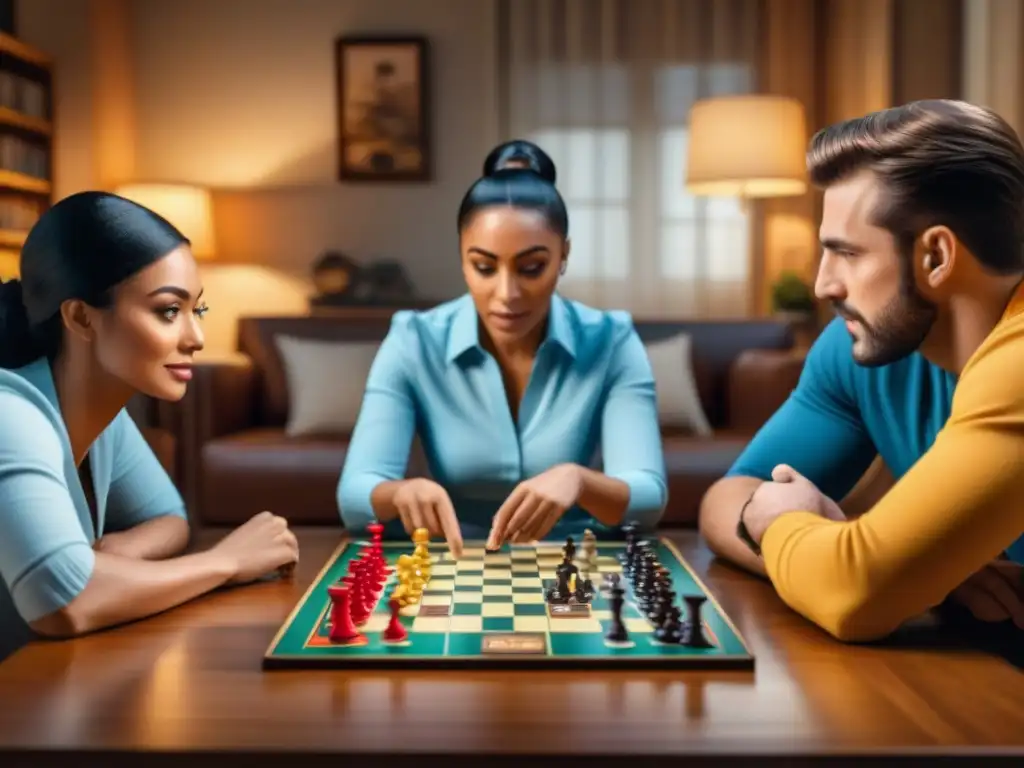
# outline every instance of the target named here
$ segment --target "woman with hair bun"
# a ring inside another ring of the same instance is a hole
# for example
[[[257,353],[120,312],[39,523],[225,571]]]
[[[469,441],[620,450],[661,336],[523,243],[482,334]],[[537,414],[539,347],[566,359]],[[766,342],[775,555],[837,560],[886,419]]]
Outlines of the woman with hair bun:
[[[187,239],[162,217],[122,197],[102,192],[85,192],[63,199],[45,212],[27,237],[21,256],[21,279],[0,285],[0,660],[34,638],[74,636],[158,613],[223,585],[253,580],[297,561],[297,543],[283,520],[266,513],[256,516],[207,552],[178,556],[187,545],[189,531],[182,499],[124,407],[136,393],[174,402],[185,394],[194,354],[203,347],[198,321],[205,312],[197,267]]]
[[[627,313],[596,310],[557,295],[557,283],[569,264],[569,221],[565,203],[555,187],[555,166],[544,152],[526,141],[496,147],[484,164],[485,175],[472,185],[462,201],[457,219],[462,268],[468,290],[466,295],[425,312],[397,312],[372,367],[338,487],[340,513],[346,528],[358,530],[373,522],[399,521],[407,533],[421,527],[446,540],[455,557],[460,555],[465,537],[484,538],[492,549],[506,542],[526,542],[585,528],[617,527],[629,522],[653,529],[665,509],[667,490],[653,374],[643,346]],[[433,479],[405,477],[411,442],[417,435],[425,451]],[[597,451],[602,455],[603,472],[590,468]]]

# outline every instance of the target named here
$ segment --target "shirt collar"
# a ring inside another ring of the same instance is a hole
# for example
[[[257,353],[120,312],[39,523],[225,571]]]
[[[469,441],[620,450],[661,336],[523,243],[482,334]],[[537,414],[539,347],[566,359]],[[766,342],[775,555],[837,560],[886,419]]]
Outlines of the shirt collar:
[[[454,313],[447,346],[446,361],[450,364],[471,349],[482,350],[479,338],[479,321],[475,306],[468,295]],[[572,357],[576,356],[576,338],[565,300],[556,294],[551,299],[547,336],[541,346],[551,343],[556,344]]]

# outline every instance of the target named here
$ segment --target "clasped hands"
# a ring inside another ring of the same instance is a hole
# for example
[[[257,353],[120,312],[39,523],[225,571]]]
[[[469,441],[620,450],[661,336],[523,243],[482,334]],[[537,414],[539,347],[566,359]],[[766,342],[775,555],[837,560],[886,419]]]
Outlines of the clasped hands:
[[[763,483],[754,492],[744,512],[744,520],[751,536],[758,544],[773,521],[785,513],[796,511],[808,511],[832,520],[845,521],[846,517],[836,502],[824,494],[809,480],[787,465],[779,465],[773,471],[771,481]],[[998,622],[1010,620],[1024,630],[1024,566],[1007,560],[997,559],[978,570],[948,596],[950,602],[963,606],[978,620],[986,622]]]
[[[576,504],[582,490],[582,474],[578,465],[562,463],[518,484],[496,512],[487,542],[487,548],[496,548],[506,541],[517,543],[539,540],[549,532],[566,511]],[[457,558],[461,556],[463,544],[459,523],[450,498],[442,486],[424,478],[407,480],[395,494],[393,502],[406,531],[410,533],[417,528],[426,528],[431,535],[445,538],[452,554]]]

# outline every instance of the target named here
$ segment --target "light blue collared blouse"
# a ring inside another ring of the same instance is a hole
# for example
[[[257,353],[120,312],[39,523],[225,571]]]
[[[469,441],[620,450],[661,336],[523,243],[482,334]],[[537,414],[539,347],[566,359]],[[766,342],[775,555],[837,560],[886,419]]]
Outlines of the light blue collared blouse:
[[[599,467],[609,476],[624,481],[631,491],[626,519],[646,528],[656,526],[667,502],[667,486],[652,368],[628,313],[600,311],[555,295],[552,301],[547,336],[539,348],[517,420],[513,420],[498,363],[479,343],[477,310],[467,294],[426,312],[398,311],[369,373],[361,410],[348,450],[337,493],[342,521],[349,530],[360,530],[376,519],[369,499],[376,484],[404,478],[413,438],[419,436],[433,479],[446,489],[453,502],[465,539],[486,537],[494,514],[517,484],[564,462]],[[574,507],[565,514],[553,534],[583,526],[600,527],[584,510]]]
[[[185,518],[184,501],[126,410],[122,410],[91,446],[88,453],[99,527],[94,526],[61,414],[49,362],[44,358],[15,370],[0,369],[0,591],[0,661],[34,637],[28,624],[67,605],[83,590],[91,577],[95,558],[93,543],[107,532],[128,529],[148,520],[168,514]]]

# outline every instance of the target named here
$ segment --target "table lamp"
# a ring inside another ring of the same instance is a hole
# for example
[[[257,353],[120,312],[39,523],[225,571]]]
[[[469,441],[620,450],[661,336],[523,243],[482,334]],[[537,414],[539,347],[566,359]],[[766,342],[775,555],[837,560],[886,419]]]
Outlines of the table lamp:
[[[116,194],[140,204],[160,215],[181,231],[191,242],[191,249],[196,259],[205,260],[213,258],[215,254],[215,244],[211,197],[208,190],[197,186],[181,184],[134,183],[120,186],[115,190]]]
[[[767,95],[744,95],[712,98],[698,101],[690,111],[686,188],[693,195],[738,197],[745,199],[803,195],[807,191],[805,158],[807,145],[804,108],[800,102],[791,98]]]
[[[807,191],[806,170],[806,128],[804,108],[797,99],[770,95],[740,95],[711,98],[696,102],[690,111],[686,187],[691,195],[738,198],[740,205],[749,212],[749,201],[756,199],[802,195]],[[747,238],[747,261],[752,265],[755,261],[753,238]]]

